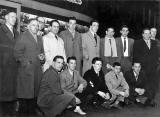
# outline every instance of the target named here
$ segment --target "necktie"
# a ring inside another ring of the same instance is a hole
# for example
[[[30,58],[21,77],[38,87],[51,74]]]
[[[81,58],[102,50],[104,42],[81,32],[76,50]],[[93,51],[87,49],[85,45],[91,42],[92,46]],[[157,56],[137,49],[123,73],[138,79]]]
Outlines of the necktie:
[[[126,38],[124,38],[124,46],[123,50],[125,53],[126,49]]]
[[[118,77],[115,73],[116,79],[118,79]]]
[[[135,79],[136,77],[136,82],[138,79],[138,74],[136,74]]]
[[[112,47],[111,39],[109,39],[110,46],[111,50],[111,58],[113,56]]]
[[[150,41],[149,40],[145,42],[147,42],[148,49],[149,48],[150,50]]]
[[[96,34],[94,34],[94,38],[96,42],[97,45],[97,38]]]
[[[55,34],[55,38],[58,40],[57,34],[56,36]]]

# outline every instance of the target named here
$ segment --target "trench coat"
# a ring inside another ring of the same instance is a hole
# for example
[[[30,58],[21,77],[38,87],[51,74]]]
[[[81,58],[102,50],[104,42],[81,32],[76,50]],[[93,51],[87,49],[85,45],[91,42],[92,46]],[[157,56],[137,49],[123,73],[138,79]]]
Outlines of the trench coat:
[[[16,87],[17,71],[18,71],[17,66],[18,68],[17,63],[13,55],[14,46],[17,38],[19,34],[17,31],[18,30],[13,29],[14,36],[12,33],[9,29],[4,23],[0,28],[0,101],[12,101],[16,99]]]
[[[45,71],[44,76],[42,79],[40,87],[40,90],[38,98],[38,102],[37,102],[40,107],[43,111],[47,117],[54,117],[62,112],[70,103],[74,98],[75,100],[74,96],[66,92],[64,93],[62,89],[61,88],[60,81],[60,77],[57,71],[52,67],[51,67]]]
[[[16,43],[14,50],[14,54],[16,59],[19,63],[19,67],[17,81],[17,96],[18,98],[22,98],[29,99],[37,97],[39,91],[40,83],[42,76],[42,71],[40,61],[38,58],[38,55],[42,53],[44,53],[42,41],[42,39],[37,37],[37,43],[36,41],[31,33],[27,30],[26,32],[22,33],[22,35],[21,35]]]
[[[86,33],[82,34],[82,41],[83,57],[83,74],[88,70],[91,68],[92,64],[92,59],[95,57],[99,57],[100,55],[100,37],[97,35],[96,34],[97,39],[97,43],[96,40],[95,41],[94,37],[90,31],[89,31]]]
[[[63,30],[60,34],[60,37],[63,39],[64,43],[64,44],[66,55],[67,58],[73,56],[75,56],[77,60],[76,70],[80,72],[81,74],[82,68],[82,64],[81,66],[82,58],[82,41],[81,34],[75,31],[75,33],[74,38],[71,33],[68,29],[64,31]]]

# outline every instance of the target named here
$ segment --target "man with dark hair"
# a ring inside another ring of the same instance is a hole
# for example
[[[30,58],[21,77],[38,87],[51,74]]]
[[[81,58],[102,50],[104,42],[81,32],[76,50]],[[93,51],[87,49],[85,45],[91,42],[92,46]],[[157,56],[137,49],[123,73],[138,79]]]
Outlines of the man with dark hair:
[[[114,102],[111,106],[110,104],[111,107],[121,108],[119,104],[119,102],[124,102],[124,99],[129,96],[129,87],[124,77],[122,72],[121,71],[121,64],[119,62],[115,62],[113,63],[113,67],[112,71],[108,72],[105,76],[105,82],[111,94],[112,95],[110,100],[114,100]]]
[[[81,75],[82,71],[82,41],[81,34],[75,30],[76,26],[76,22],[77,22],[75,17],[70,17],[68,21],[68,27],[64,32],[63,30],[60,34],[61,39],[62,38],[64,42],[64,46],[66,54],[66,56],[67,58],[71,56],[75,56],[77,58],[76,63],[77,63],[76,68],[76,70],[80,72]]]
[[[79,108],[77,112],[82,115],[83,115],[87,114],[81,110],[80,106],[77,105],[80,105],[81,101],[81,98],[85,96],[82,95],[84,88],[85,90],[86,85],[87,85],[86,81],[82,78],[77,70],[75,70],[76,66],[76,58],[74,57],[68,57],[67,62],[67,69],[64,70],[60,75],[61,87],[64,91],[65,92],[71,93],[76,99],[77,106],[75,107]]]
[[[52,66],[52,62],[53,58],[57,55],[60,55],[64,57],[64,61],[66,62],[66,57],[64,45],[64,42],[58,35],[60,25],[58,21],[57,20],[53,20],[50,22],[51,30],[48,34],[47,34],[43,36],[43,42],[45,57],[46,61],[43,67],[43,71],[45,72],[50,66],[51,64]]]
[[[2,24],[0,27],[0,109],[4,109],[2,111],[2,116],[6,116],[4,115],[7,114],[10,116],[15,112],[16,92],[17,82],[16,84],[17,79],[17,75],[18,69],[17,70],[18,65],[14,57],[13,52],[15,44],[16,41],[19,34],[17,30],[14,27],[16,23],[17,14],[14,12],[9,11],[9,12],[6,13],[5,18],[5,24]]]
[[[135,102],[143,104],[145,104],[148,95],[146,94],[148,93],[147,89],[148,91],[147,87],[147,83],[146,81],[147,77],[144,72],[144,71],[141,70],[141,64],[138,62],[134,62],[132,66],[132,69],[131,70],[126,72],[124,76],[129,86],[129,96],[128,98],[131,103],[135,103]]]
[[[76,104],[75,97],[72,95],[68,93],[63,91],[61,88],[60,82],[60,78],[59,74],[61,71],[63,66],[64,60],[65,59],[61,56],[55,56],[52,62],[52,64],[49,69],[45,70],[47,71],[45,72],[41,82],[39,94],[38,98],[38,102],[37,102],[40,107],[43,111],[47,117],[54,117],[62,113],[64,109],[65,109],[70,105],[74,107],[76,106]]]
[[[157,83],[156,72],[158,60],[158,50],[156,45],[156,41],[149,38],[151,37],[150,29],[146,28],[144,29],[143,30],[143,34],[142,32],[143,39],[135,41],[133,55],[133,61],[139,61],[141,64],[142,68],[146,74],[147,75],[147,79],[149,90],[150,91],[148,91],[150,95],[149,98],[148,103],[155,105],[153,104],[155,104],[154,99],[156,94],[157,88]]]
[[[21,35],[16,43],[14,50],[14,55],[16,59],[19,63],[19,71],[17,83],[17,96],[19,99],[20,104],[19,109],[19,111],[20,113],[33,114],[35,113],[36,103],[37,98],[39,91],[40,83],[42,76],[41,62],[41,58],[38,57],[39,55],[44,53],[42,39],[37,36],[38,28],[38,21],[35,19],[30,19],[30,20],[27,26],[28,28],[28,30]]]
[[[106,103],[110,97],[107,86],[105,85],[104,74],[101,68],[102,68],[102,59],[98,57],[94,57],[92,60],[92,65],[91,69],[87,70],[84,75],[84,78],[87,82],[87,86],[83,93],[84,97],[86,97],[83,103],[84,103],[84,107],[88,106],[86,105],[90,103],[92,104],[92,105],[96,107],[102,105]]]
[[[92,65],[92,59],[95,57],[99,57],[100,55],[100,38],[97,34],[97,33],[99,26],[99,22],[95,20],[92,20],[90,24],[90,27],[88,32],[83,34],[82,35],[82,40],[83,56],[83,75]]]
[[[120,34],[121,32],[121,37],[116,38],[117,52],[117,54],[120,60],[122,71],[124,73],[129,70],[131,69],[132,65],[133,51],[133,47],[134,41],[133,39],[128,37],[129,31],[129,30],[128,26],[124,25],[121,27]]]

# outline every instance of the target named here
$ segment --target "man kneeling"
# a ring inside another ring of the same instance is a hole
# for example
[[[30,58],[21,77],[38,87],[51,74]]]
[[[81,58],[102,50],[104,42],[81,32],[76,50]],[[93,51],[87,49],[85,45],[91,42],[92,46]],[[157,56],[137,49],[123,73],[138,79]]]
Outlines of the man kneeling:
[[[114,107],[115,107],[119,109],[121,108],[119,104],[119,102],[124,102],[124,98],[128,97],[129,95],[129,87],[124,77],[123,78],[123,73],[121,71],[121,64],[117,62],[116,61],[113,65],[113,67],[112,71],[108,72],[105,76],[105,82],[108,87],[109,90],[112,96],[110,100],[112,100],[115,102],[111,105],[109,106]]]
[[[83,89],[87,86],[87,82],[80,76],[79,71],[77,71],[75,70],[76,66],[76,58],[74,57],[68,57],[67,62],[67,67],[60,75],[61,86],[65,93],[66,92],[71,94],[75,97],[76,101],[76,105],[77,103],[76,109],[73,111],[77,112],[82,115],[83,115],[87,114],[81,110],[80,106],[77,106],[80,105],[81,101],[82,96],[83,97],[82,93]]]
[[[55,56],[53,60],[52,66],[50,66],[50,68],[46,70],[43,77],[41,82],[39,94],[38,98],[38,102],[37,102],[40,107],[47,117],[54,117],[60,114],[61,114],[61,112],[70,105],[74,107],[76,106],[76,104],[75,97],[72,95],[65,92],[61,89],[60,80],[59,72],[60,72],[63,66],[64,58],[61,56]]]

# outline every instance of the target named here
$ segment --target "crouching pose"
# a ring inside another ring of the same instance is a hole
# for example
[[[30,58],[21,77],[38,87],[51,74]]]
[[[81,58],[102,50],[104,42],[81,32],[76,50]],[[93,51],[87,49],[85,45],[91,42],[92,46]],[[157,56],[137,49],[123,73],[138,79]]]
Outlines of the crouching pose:
[[[123,74],[124,73],[120,72],[121,68],[121,64],[117,62],[116,62],[114,63],[113,64],[113,69],[105,75],[105,82],[110,92],[112,97],[111,98],[110,100],[112,100],[115,102],[111,105],[110,106],[112,107],[121,108],[119,104],[119,102],[124,102],[124,98],[129,96],[129,87],[124,77],[123,78]]]
[[[59,72],[60,72],[63,66],[64,58],[61,56],[55,56],[53,60],[52,66],[48,69],[45,72],[41,82],[39,94],[38,99],[38,104],[47,117],[55,117],[56,115],[61,114],[61,112],[70,105],[74,107],[76,106],[76,104],[75,97],[72,95],[66,92],[65,92],[61,89],[60,80]]]
[[[80,108],[81,106],[81,104],[80,104],[82,100],[80,99],[83,97],[82,93],[84,89],[87,85],[87,82],[80,76],[79,71],[75,70],[76,68],[76,58],[74,57],[68,57],[67,62],[67,69],[64,70],[60,75],[61,86],[65,93],[66,92],[67,92],[71,94],[75,97],[76,101],[76,105],[77,105],[75,110],[73,111],[77,112],[82,115],[84,115],[87,113],[83,112],[84,111]]]

